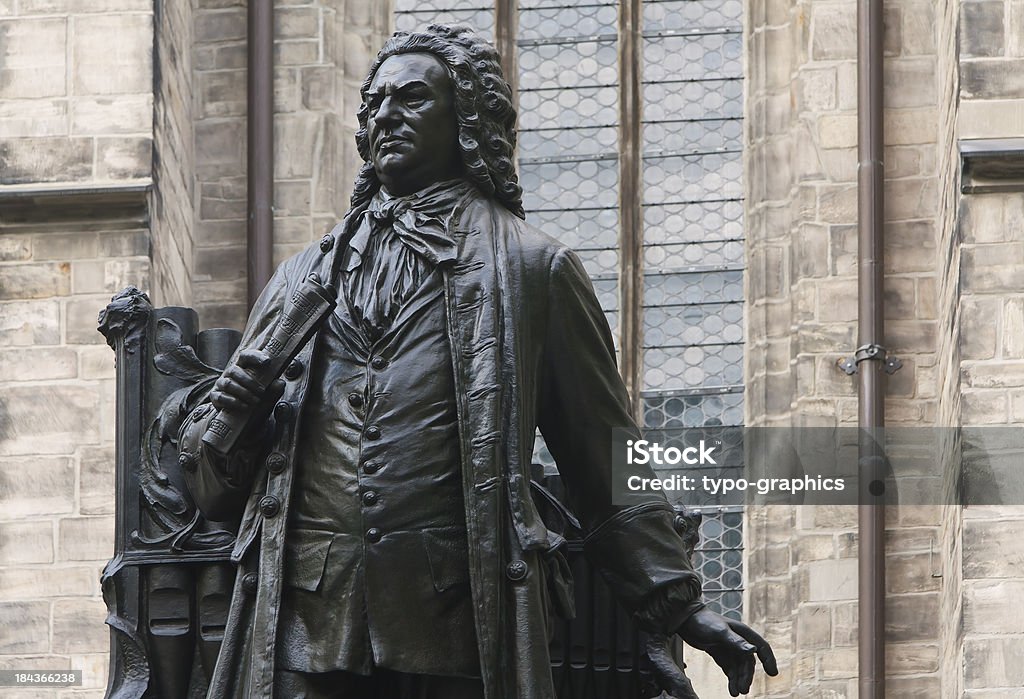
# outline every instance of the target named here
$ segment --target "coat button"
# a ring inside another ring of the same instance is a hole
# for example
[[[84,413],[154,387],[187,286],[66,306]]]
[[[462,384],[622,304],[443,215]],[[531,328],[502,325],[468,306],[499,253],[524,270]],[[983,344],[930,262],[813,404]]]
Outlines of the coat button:
[[[258,575],[254,572],[250,572],[243,575],[242,580],[242,588],[245,593],[249,594],[253,594],[257,591],[258,583]]]
[[[285,470],[287,463],[287,458],[282,452],[273,452],[266,458],[266,465],[269,472],[273,474],[279,474]]]
[[[506,568],[506,574],[509,580],[516,582],[524,580],[527,576],[529,571],[527,563],[519,558],[509,563]]]
[[[280,502],[275,496],[264,496],[259,503],[260,510],[263,515],[268,518],[271,518],[277,515],[280,510]]]
[[[377,473],[380,469],[380,465],[378,462],[370,461],[363,464],[363,470],[365,474],[371,475]]]
[[[380,530],[376,528],[369,528],[366,533],[366,539],[371,543],[376,543],[380,541],[382,536]]]
[[[284,401],[279,401],[274,408],[274,416],[277,421],[281,423],[287,423],[291,421],[293,416],[293,409],[291,403]]]
[[[320,248],[322,253],[326,253],[332,248],[334,243],[334,239],[332,235],[328,234],[324,235],[320,242]]]
[[[289,380],[295,380],[302,374],[303,366],[299,360],[293,360],[286,369],[284,373],[285,378]]]
[[[352,392],[348,394],[348,401],[352,407],[357,409],[361,408],[364,404],[364,399],[362,394],[358,392]]]
[[[197,460],[194,455],[187,452],[182,452],[179,456],[178,463],[182,470],[191,473],[196,471],[198,464]]]
[[[374,491],[370,490],[363,493],[362,498],[364,505],[371,506],[377,503],[378,499],[378,494]]]
[[[388,361],[383,357],[379,356],[375,356],[371,361],[371,365],[374,369],[379,371],[385,369],[388,365]]]
[[[381,430],[376,426],[374,425],[367,428],[365,434],[366,438],[370,440],[376,440],[380,439],[382,435]]]

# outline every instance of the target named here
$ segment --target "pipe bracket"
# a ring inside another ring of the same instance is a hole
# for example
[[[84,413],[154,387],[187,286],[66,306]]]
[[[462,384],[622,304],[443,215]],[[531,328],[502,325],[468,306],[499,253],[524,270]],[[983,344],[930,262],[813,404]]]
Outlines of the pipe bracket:
[[[841,359],[837,363],[838,368],[848,375],[853,375],[857,373],[857,368],[861,362],[871,360],[879,360],[883,362],[886,373],[891,375],[900,369],[903,363],[899,358],[888,356],[886,347],[873,343],[864,345],[856,349],[854,357]]]

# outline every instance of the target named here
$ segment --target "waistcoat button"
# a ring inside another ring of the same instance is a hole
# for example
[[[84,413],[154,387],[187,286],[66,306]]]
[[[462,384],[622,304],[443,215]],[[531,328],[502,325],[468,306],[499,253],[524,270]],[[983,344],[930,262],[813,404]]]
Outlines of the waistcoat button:
[[[511,561],[507,566],[506,571],[507,578],[515,583],[523,580],[528,576],[528,565],[525,561],[518,559]]]
[[[266,458],[266,465],[268,470],[273,474],[280,474],[286,468],[287,462],[287,458],[283,453],[277,452],[273,452]]]
[[[367,462],[363,465],[363,472],[370,475],[374,474],[380,470],[380,465],[376,462],[371,461]]]
[[[348,400],[351,406],[356,409],[360,408],[364,405],[364,401],[362,393],[357,392],[352,392],[348,394]]]
[[[371,506],[375,504],[378,500],[378,495],[374,490],[364,492],[362,496],[362,500],[365,505]]]
[[[324,235],[320,242],[320,248],[323,253],[326,253],[333,247],[334,241],[333,235],[328,234]]]
[[[254,572],[248,572],[242,578],[242,588],[245,593],[249,594],[253,594],[257,591],[258,581],[258,575]]]
[[[271,518],[277,515],[280,510],[280,502],[275,496],[265,496],[260,501],[259,505],[261,513],[267,518]]]
[[[376,543],[380,541],[382,535],[379,529],[375,528],[369,528],[366,533],[366,540],[372,543]]]
[[[283,423],[291,422],[293,415],[293,409],[291,403],[284,401],[279,401],[274,408],[274,416],[277,421]]]
[[[376,370],[381,370],[385,369],[388,365],[388,361],[384,358],[380,356],[375,356],[371,361],[371,366]]]
[[[289,380],[294,380],[302,374],[303,366],[301,362],[297,360],[293,360],[286,369],[284,373],[285,378]]]
[[[382,435],[381,431],[378,427],[374,425],[367,428],[365,435],[367,439],[372,440],[376,440],[380,439]]]

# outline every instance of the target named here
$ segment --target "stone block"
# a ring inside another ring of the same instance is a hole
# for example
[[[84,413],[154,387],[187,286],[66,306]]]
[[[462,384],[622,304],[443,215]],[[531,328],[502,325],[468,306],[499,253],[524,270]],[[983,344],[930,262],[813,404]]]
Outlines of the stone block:
[[[884,128],[886,145],[893,145],[934,144],[938,137],[938,114],[934,108],[887,110],[884,116]]]
[[[829,280],[818,284],[818,320],[826,322],[855,321],[857,317],[857,284],[855,280]]]
[[[23,601],[21,602],[0,602],[0,654],[9,654],[46,653],[50,648],[50,602]]]
[[[935,5],[931,0],[909,1],[900,2],[903,8],[901,46],[902,55],[923,55],[936,53],[936,35]]]
[[[66,95],[66,50],[67,20],[63,18],[20,18],[16,20],[0,21],[0,99],[27,99]]]
[[[914,278],[889,276],[884,279],[884,314],[886,319],[912,319],[916,317],[918,312],[918,306],[916,300],[916,283]]]
[[[316,142],[321,130],[321,117],[316,114],[298,114],[276,115],[274,122],[275,176],[281,179],[309,178],[314,173],[313,160],[316,149]]]
[[[832,605],[832,645],[838,647],[856,646],[858,639],[857,631],[858,625],[858,609],[856,601],[848,603],[838,603]]]
[[[56,14],[63,13],[76,14],[116,12],[152,12],[152,0],[20,0],[19,9],[20,14]]]
[[[151,94],[138,94],[101,97],[89,97],[77,98],[71,102],[71,132],[76,135],[97,135],[143,133],[151,133],[153,129],[153,98]]]
[[[49,563],[53,561],[54,554],[53,527],[51,520],[41,521],[6,521],[0,529],[0,561],[7,565],[42,563]]]
[[[960,42],[960,55],[964,57],[995,56],[1003,56],[1005,43],[1004,32],[1004,18],[1005,3],[1001,0],[967,0],[960,5],[961,21],[959,34]]]
[[[886,336],[890,351],[909,353],[922,353],[933,352],[936,346],[936,321],[916,320],[894,320],[887,323]]]
[[[1014,59],[968,59],[960,62],[960,73],[961,97],[967,99],[1017,99],[1024,93],[1024,59],[1016,58]]]
[[[939,593],[924,593],[909,595],[896,595],[888,596],[886,602],[886,643],[894,643],[910,641],[933,641],[938,638],[939,628]]]
[[[282,66],[315,64],[319,62],[320,41],[314,40],[289,40],[289,41],[275,41],[274,52],[275,64]]]
[[[99,242],[99,257],[119,257],[148,256],[150,252],[149,232],[141,228],[140,230],[125,230],[100,233]]]
[[[826,601],[852,600],[857,598],[857,559],[837,559],[811,562],[805,567],[809,574],[809,594],[808,601],[815,602]]]
[[[215,71],[197,73],[200,115],[206,117],[246,116],[246,77],[244,71]],[[275,98],[275,110],[280,102]]]
[[[73,349],[53,347],[44,347],[41,348],[0,350],[0,382],[35,381],[74,378],[77,374],[77,356]]]
[[[246,153],[246,130],[244,121],[233,119],[219,120],[204,120],[197,123],[195,129],[195,147],[197,174],[201,179],[212,177],[237,175],[244,172]]]
[[[885,256],[884,264],[886,273],[895,274],[913,272],[926,272],[934,270],[936,250],[935,224],[931,221],[894,221],[886,223]]]
[[[933,105],[937,103],[936,86],[936,63],[933,57],[896,58],[886,62],[884,74],[884,100],[887,108],[893,109],[923,107]]]
[[[318,111],[338,109],[338,73],[337,68],[330,66],[316,66],[318,67],[302,68],[301,73],[302,104],[306,109]]]
[[[1024,298],[1020,297],[1004,298],[1002,313],[1002,338],[1001,345],[1002,357],[1009,359],[1019,359],[1024,358]]]
[[[244,249],[233,247],[221,247],[217,248],[197,248],[196,253],[195,275],[197,279],[226,280],[244,278],[246,273]]]
[[[811,27],[812,37],[811,54],[814,60],[852,59],[856,57],[856,6],[849,3],[836,4],[830,3],[817,3],[811,6]]]
[[[68,102],[64,99],[26,99],[22,100],[0,100],[0,133],[9,138],[64,136],[69,134],[68,117]],[[4,73],[0,68],[0,76]]]
[[[53,605],[53,653],[102,653],[109,648],[109,629],[104,622],[107,614],[105,605],[101,599],[56,600]]]
[[[320,34],[321,12],[318,7],[312,7],[279,8],[274,14],[275,32],[275,39],[293,39],[318,38]]]
[[[124,259],[107,261],[104,265],[104,280],[105,290],[112,293],[130,285],[145,289],[149,287],[150,275],[150,263],[148,259]]]
[[[960,315],[961,329],[959,339],[960,350],[962,359],[990,359],[996,356],[997,342],[997,328],[993,321],[1000,313],[1001,300],[997,298],[973,297],[962,297],[961,302],[961,311]]]
[[[1020,536],[1021,528],[1019,522],[994,520],[965,520],[963,524],[963,543],[962,547],[963,567],[963,576],[964,580],[991,578],[1019,578],[1024,562],[1024,537]]]
[[[963,619],[964,631],[968,634],[988,635],[1019,633],[1021,628],[1019,621],[1015,614],[1009,614],[1007,606],[1009,601],[1021,599],[1020,595],[1024,592],[1024,581],[1016,579],[1003,580],[968,580],[963,583]]]
[[[939,590],[941,586],[941,579],[933,577],[933,573],[937,573],[941,564],[941,556],[924,553],[918,554],[892,555],[886,556],[886,584],[887,592],[891,594],[925,592]]]
[[[58,260],[66,260],[97,257],[99,236],[95,233],[81,232],[70,234],[47,234],[35,236],[33,245],[34,257],[35,261]]]
[[[85,294],[98,293],[106,291],[104,276],[105,261],[99,260],[88,260],[71,262],[72,272],[72,294]]]
[[[12,234],[8,235],[0,235],[0,261],[4,262],[11,261],[22,261],[31,259],[33,256],[33,251],[31,240],[28,236],[21,234]]]
[[[96,178],[103,180],[140,179],[149,177],[152,172],[152,139],[148,137],[113,137],[97,139],[96,151]]]
[[[844,115],[825,115],[820,117],[818,121],[818,133],[820,148],[851,148],[857,146],[857,115]]]
[[[87,380],[102,379],[115,379],[115,354],[109,347],[91,346],[78,347],[79,368],[78,372],[80,377]]]
[[[885,664],[887,675],[916,675],[937,672],[939,668],[939,650],[937,646],[918,643],[907,643],[905,644],[891,644],[887,649]],[[903,697],[902,693],[897,696]],[[939,696],[936,694],[928,696]]]
[[[835,648],[821,654],[819,665],[819,679],[830,680],[857,677],[858,657],[856,649]]]
[[[1018,361],[989,361],[976,363],[964,363],[961,368],[961,379],[964,385],[970,388],[988,388],[1019,387],[1024,386],[1024,362]]]
[[[969,688],[1002,687],[1019,687],[1024,685],[1024,637],[1015,635],[1006,637],[965,638],[963,649],[964,687]]]
[[[59,182],[85,180],[93,175],[93,138],[83,138],[45,137],[36,138],[0,139],[0,184],[24,184],[36,182]]]
[[[1006,99],[1004,100],[985,100],[961,101],[957,114],[957,125],[961,139],[1024,137],[1024,99]]]
[[[115,458],[113,447],[82,449],[79,467],[80,476],[79,497],[79,512],[84,515],[114,514],[115,482]]]
[[[95,569],[91,567],[50,567],[0,567],[0,599],[5,601],[39,599],[55,597],[89,597],[97,595],[99,591],[99,582]]]
[[[75,69],[72,73],[73,90],[76,95],[102,95],[124,93],[152,93],[152,59],[153,37],[152,16],[143,14],[103,14],[77,17],[74,23],[72,46],[72,58]]]
[[[1007,422],[1008,401],[1005,391],[988,389],[980,390],[964,389],[961,395],[961,412],[963,423],[970,425],[1003,424]]]
[[[314,238],[312,225],[309,217],[292,217],[288,218],[274,218],[274,238],[275,244],[281,244],[310,243]]]
[[[245,9],[230,7],[226,9],[209,10],[201,9],[194,13],[194,37],[196,42],[216,42],[236,40],[242,40],[246,38],[247,19]]]
[[[65,340],[71,344],[102,344],[106,341],[97,330],[97,320],[99,312],[104,309],[109,301],[109,295],[103,296],[94,296],[76,297],[66,302],[65,309]]]
[[[77,385],[55,385],[9,386],[0,395],[0,455],[49,454],[71,453],[76,446],[98,442],[99,433],[98,412],[99,398],[94,386]]]
[[[43,263],[12,265],[5,266],[4,271],[0,278],[0,300],[39,299],[70,294],[71,267],[69,263]]]
[[[52,345],[60,343],[60,307],[57,301],[15,301],[17,302],[0,303],[0,346]]]
[[[58,559],[64,561],[102,561],[110,558],[113,554],[114,534],[114,525],[113,518],[109,516],[97,517],[74,517],[61,519],[59,523],[59,540]]]
[[[831,639],[831,613],[829,605],[801,604],[797,610],[796,645],[802,650],[806,649],[829,648]]]

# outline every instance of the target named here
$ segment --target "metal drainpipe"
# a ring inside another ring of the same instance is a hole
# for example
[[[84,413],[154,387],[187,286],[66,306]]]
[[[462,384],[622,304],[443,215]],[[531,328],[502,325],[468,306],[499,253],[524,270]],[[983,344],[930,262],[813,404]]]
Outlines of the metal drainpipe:
[[[858,330],[859,424],[861,437],[859,447],[862,499],[865,482],[875,485],[870,494],[877,495],[879,484],[884,488],[883,457],[879,448],[884,420],[885,369],[883,291],[884,194],[883,65],[883,0],[858,0]],[[885,693],[885,505],[880,503],[860,504],[858,516],[859,545],[858,564],[859,592],[859,699],[884,699]]]
[[[274,176],[273,161],[273,0],[248,0],[247,77],[248,88],[247,97],[247,299],[250,310],[272,275],[273,213],[272,209]]]

